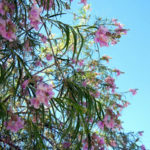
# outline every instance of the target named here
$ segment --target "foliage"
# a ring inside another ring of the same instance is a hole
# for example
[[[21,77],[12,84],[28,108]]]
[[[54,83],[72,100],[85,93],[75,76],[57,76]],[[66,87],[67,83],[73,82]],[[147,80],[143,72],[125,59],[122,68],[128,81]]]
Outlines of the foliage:
[[[1,149],[59,149],[57,150],[72,149],[96,150],[111,149],[121,150],[145,149],[144,145],[139,145],[142,132],[137,134],[131,133],[124,133],[121,123],[120,117],[122,109],[129,104],[126,100],[124,94],[118,92],[118,88],[115,83],[115,78],[123,72],[117,69],[112,69],[107,66],[105,62],[109,62],[110,56],[100,56],[100,47],[117,44],[122,35],[126,34],[127,30],[115,19],[109,20],[105,20],[98,18],[94,23],[90,24],[90,15],[89,11],[90,7],[85,0],[81,0],[80,5],[84,5],[79,13],[73,13],[74,19],[69,25],[62,20],[69,15],[72,1],[56,0],[2,0],[0,3],[0,88],[0,145]],[[136,95],[136,89],[130,89],[129,92]]]

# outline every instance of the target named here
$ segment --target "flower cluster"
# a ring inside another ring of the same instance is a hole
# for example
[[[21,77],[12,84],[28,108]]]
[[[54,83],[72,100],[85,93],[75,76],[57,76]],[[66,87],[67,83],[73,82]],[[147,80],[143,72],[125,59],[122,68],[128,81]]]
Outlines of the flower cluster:
[[[99,128],[103,130],[105,126],[106,127],[109,129],[114,129],[115,127],[119,127],[120,129],[120,125],[118,125],[110,115],[105,115],[104,119],[102,120],[104,121],[99,121],[97,124]]]
[[[103,120],[98,122],[97,124],[100,129],[104,130],[104,126],[105,127],[109,129],[112,129],[113,130],[117,128],[121,129],[122,127],[121,128],[121,123],[118,119],[118,118],[120,115],[120,113],[116,114],[110,109],[108,109],[107,108],[106,113]]]
[[[6,17],[7,16],[11,16],[13,13],[15,9],[15,7],[13,3],[6,1],[1,1],[0,4],[0,13],[1,15]]]
[[[0,17],[0,35],[7,40],[9,40],[11,42],[16,39],[16,33],[15,35],[16,29],[16,28],[12,21],[8,19],[6,20],[5,20]]]
[[[104,150],[104,145],[105,143],[104,138],[99,136],[95,133],[93,133],[91,137],[91,150],[96,150],[94,149],[100,150]],[[88,142],[87,138],[82,141],[83,146],[83,150],[88,150]]]
[[[36,4],[33,4],[33,5],[30,11],[29,10],[29,15],[30,25],[36,29],[34,30],[38,30],[39,29],[38,25],[39,26],[40,23],[41,25],[40,14],[42,11],[42,9],[37,7]]]
[[[11,19],[10,19],[14,11],[14,5],[5,1],[1,2],[0,3],[0,15],[1,13],[0,20],[0,35],[7,40],[11,42],[16,39],[16,26]]]
[[[20,129],[24,128],[24,122],[25,121],[21,120],[21,118],[15,115],[13,116],[12,116],[10,120],[7,122],[5,122],[5,127],[6,125],[7,130],[9,130],[15,133],[19,131]]]
[[[101,47],[106,46],[108,47],[109,46],[108,42],[109,44],[109,38],[107,34],[108,32],[109,34],[109,31],[106,27],[102,26],[100,26],[95,35],[95,42],[100,43],[100,45]]]
[[[105,82],[108,84],[107,89],[108,91],[111,87],[113,94],[114,92],[116,87],[114,78],[113,78],[109,76],[105,79]]]
[[[31,99],[31,105],[35,106],[33,107],[37,109],[38,109],[40,105],[40,104],[44,104],[45,106],[49,107],[49,103],[48,105],[49,100],[53,97],[54,93],[53,91],[53,87],[54,86],[43,83],[39,83],[37,87],[36,93],[36,97]]]
[[[100,44],[101,47],[105,46],[108,47],[110,42],[111,42],[112,46],[113,45],[117,44],[119,38],[120,38],[122,34],[126,34],[127,32],[127,30],[125,29],[123,29],[123,25],[118,22],[117,23],[117,19],[113,19],[112,22],[117,28],[115,29],[113,33],[110,33],[112,32],[107,29],[109,28],[107,28],[102,25],[101,25],[97,31],[96,30],[95,37],[95,42]]]

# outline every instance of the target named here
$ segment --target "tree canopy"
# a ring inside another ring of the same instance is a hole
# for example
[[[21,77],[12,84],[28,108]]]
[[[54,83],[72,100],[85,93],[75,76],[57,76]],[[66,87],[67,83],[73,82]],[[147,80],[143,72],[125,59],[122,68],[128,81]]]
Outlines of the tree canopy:
[[[112,58],[106,55],[101,56],[102,47],[107,47],[117,44],[122,36],[127,34],[128,30],[116,19],[105,19],[101,17],[97,18],[93,21],[90,20],[90,6],[86,0],[78,1],[77,7],[81,7],[78,11],[72,12],[73,4],[72,0],[1,0],[0,3],[0,95],[0,149],[44,150],[46,149],[59,150],[103,150],[107,149],[124,150],[145,150],[145,146],[141,143],[140,138],[143,132],[133,133],[134,132],[126,133],[122,127],[121,114],[122,110],[129,105],[125,95],[128,93],[135,95],[138,89],[131,89],[123,93],[118,91],[120,90],[115,83],[116,77],[123,73],[118,69],[109,67],[108,62]],[[67,17],[71,20],[67,23],[64,21]]]

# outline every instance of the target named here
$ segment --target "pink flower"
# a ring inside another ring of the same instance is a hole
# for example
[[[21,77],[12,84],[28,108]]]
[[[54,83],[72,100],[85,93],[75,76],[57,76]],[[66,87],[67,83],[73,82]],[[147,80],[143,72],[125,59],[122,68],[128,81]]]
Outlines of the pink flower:
[[[118,77],[121,73],[122,72],[118,69],[114,69],[114,72],[118,73],[117,74]]]
[[[71,143],[69,142],[64,142],[63,145],[64,148],[66,149],[70,147],[71,145]]]
[[[85,81],[83,81],[82,84],[83,87],[86,87],[87,86],[87,82]]]
[[[97,142],[99,146],[101,146],[105,144],[105,142],[104,137],[101,137],[97,136]]]
[[[74,64],[76,63],[76,59],[73,59],[71,60],[73,65]]]
[[[22,85],[22,88],[25,89],[26,89],[27,86],[29,82],[29,80],[25,80]]]
[[[15,8],[14,4],[5,0],[6,1],[2,0],[0,1],[2,1],[4,2],[0,2],[0,14],[3,16],[7,14],[8,12],[10,16],[11,14]]]
[[[107,46],[108,48],[109,44],[108,45],[109,42],[109,37],[107,35],[108,31],[109,33],[108,29],[103,26],[100,26],[95,35],[95,42],[99,43],[101,47],[103,46]]]
[[[112,117],[113,116],[107,115],[106,114],[103,120],[103,123],[107,128],[112,129],[116,126],[115,123],[115,122]]]
[[[83,148],[83,150],[88,150],[88,143],[86,143],[88,142],[84,143]]]
[[[30,15],[30,19],[35,19],[40,20],[40,14],[42,10],[43,9],[39,8],[34,4],[31,9],[29,13],[30,13],[29,17]]]
[[[53,88],[52,85],[44,84],[45,83],[40,83],[37,87],[36,94],[36,98],[31,99],[30,102],[31,100],[31,105],[35,106],[33,107],[37,109],[38,109],[40,105],[40,104],[44,104],[45,106],[49,107],[49,104],[48,103],[50,99],[54,96]]]
[[[4,34],[6,34],[6,20],[5,20],[0,17],[0,33],[3,37]]]
[[[110,120],[111,117],[109,117],[111,116],[106,114],[103,120],[104,121],[104,125],[108,120]]]
[[[24,128],[24,121],[20,119],[22,118],[18,117],[17,122],[16,121],[17,127],[18,129],[17,130],[21,129]]]
[[[137,133],[141,136],[143,136],[143,132],[145,131],[140,131]]]
[[[44,83],[40,83],[37,88],[37,90],[44,92],[45,92],[51,99],[54,94],[52,91],[53,90],[53,86],[51,85],[46,84]]]
[[[102,137],[98,139],[98,143],[100,146],[105,144],[105,141],[103,137]]]
[[[0,13],[1,15],[5,15],[4,4],[5,3],[0,2]]]
[[[35,64],[35,66],[39,66],[42,67],[42,65],[41,61],[36,61]]]
[[[51,61],[53,57],[51,54],[46,54],[46,59],[49,61]]]
[[[47,37],[42,34],[39,34],[40,38],[41,36],[41,41],[44,43],[48,42],[47,41]]]
[[[20,117],[16,116],[12,118],[12,119],[7,122],[5,122],[5,124],[7,128],[7,130],[10,130],[15,133],[19,131],[20,129],[24,128],[24,123],[23,119],[22,121]]]
[[[141,145],[141,150],[146,150],[145,146],[143,145]]]
[[[112,119],[107,123],[107,127],[111,129],[113,129],[115,125],[115,123],[113,119]]]
[[[42,9],[37,7],[35,4],[34,4],[29,12],[29,18],[31,26],[35,28],[35,30],[38,30],[39,26],[38,28],[38,25],[41,24],[40,18],[40,14],[42,11]]]
[[[129,90],[134,96],[137,92],[137,89],[129,89]]]
[[[0,35],[4,38],[10,41],[11,42],[16,39],[15,29],[16,30],[15,24],[12,24],[14,23],[10,20],[9,19],[5,20],[3,20],[0,16]],[[7,27],[7,32],[6,30]]]
[[[10,31],[8,33],[7,31],[4,37],[5,38],[11,42],[16,39],[16,36],[14,32]]]
[[[84,64],[84,60],[79,60],[78,64],[80,65],[78,66],[83,66]]]
[[[33,104],[34,108],[38,109],[40,105],[40,103],[39,99],[35,98],[32,98],[30,101],[32,106]]]
[[[105,81],[108,85],[107,89],[109,90],[111,87],[113,94],[115,91],[115,89],[116,87],[114,78],[113,78],[109,76],[105,79]]]
[[[83,3],[85,6],[87,4],[87,0],[81,0],[80,4],[81,3]]]
[[[113,39],[112,38],[111,44],[113,45],[117,44],[117,40]]]
[[[97,124],[99,128],[103,130],[104,128],[104,123],[101,121],[100,120]]]

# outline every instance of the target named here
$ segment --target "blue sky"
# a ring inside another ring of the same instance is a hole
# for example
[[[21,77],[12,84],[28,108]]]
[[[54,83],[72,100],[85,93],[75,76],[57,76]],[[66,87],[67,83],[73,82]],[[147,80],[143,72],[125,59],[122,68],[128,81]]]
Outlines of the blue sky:
[[[126,28],[130,29],[127,35],[123,37],[117,45],[107,48],[102,48],[102,53],[103,53],[112,57],[110,64],[112,67],[117,68],[126,73],[117,78],[117,84],[121,91],[126,91],[130,88],[137,88],[139,89],[138,93],[134,97],[128,94],[127,98],[131,104],[130,106],[123,111],[122,118],[124,122],[123,127],[128,131],[144,131],[144,134],[142,140],[145,145],[147,149],[150,149],[150,97],[150,69],[149,71],[150,65],[150,16],[149,18],[150,12],[150,0],[91,0],[87,1],[91,4],[92,10],[92,14],[100,17],[112,19],[110,18],[117,18],[121,23],[125,24]]]

